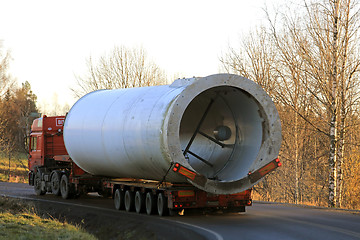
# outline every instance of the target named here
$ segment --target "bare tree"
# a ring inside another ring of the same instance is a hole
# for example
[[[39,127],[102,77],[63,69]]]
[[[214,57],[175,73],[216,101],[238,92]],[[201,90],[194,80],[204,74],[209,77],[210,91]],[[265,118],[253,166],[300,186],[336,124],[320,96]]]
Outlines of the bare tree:
[[[300,127],[302,120],[298,114],[290,110],[295,110],[305,116],[309,105],[304,88],[299,83],[298,74],[301,74],[296,69],[294,54],[292,50],[293,43],[284,35],[281,41],[287,41],[287,48],[279,52],[275,43],[265,27],[261,27],[251,34],[248,38],[244,38],[239,49],[230,48],[228,53],[220,60],[227,71],[239,74],[253,80],[263,87],[274,100],[277,104],[282,121],[284,141],[281,151],[281,157],[286,159],[296,169],[285,169],[279,171],[288,179],[285,181],[294,187],[289,188],[289,184],[280,185],[287,199],[293,199],[293,202],[298,203],[300,196],[300,170],[301,158],[300,151],[304,151],[305,146],[301,144],[301,139],[304,139],[304,128]],[[266,182],[263,182],[256,188],[265,191],[265,187],[260,186]]]
[[[249,44],[243,44],[240,53],[230,49],[229,54],[221,60],[228,71],[237,72],[250,77],[261,84],[260,80],[264,75],[257,69],[267,69],[266,82],[270,83],[262,86],[270,93],[280,108],[291,109],[295,114],[289,118],[289,113],[282,116],[283,125],[291,124],[292,128],[284,128],[284,137],[292,133],[293,143],[288,145],[292,153],[287,156],[294,158],[295,178],[295,203],[302,195],[298,192],[301,188],[299,180],[306,173],[300,170],[305,169],[311,152],[306,156],[307,149],[314,149],[318,156],[323,156],[327,151],[328,159],[328,206],[341,206],[344,156],[346,152],[346,134],[351,128],[349,123],[358,107],[359,99],[359,73],[360,59],[358,53],[360,43],[357,29],[359,24],[359,9],[356,3],[349,0],[326,0],[310,1],[304,0],[303,5],[297,5],[294,11],[291,5],[284,12],[278,11],[274,20],[268,13],[269,27],[264,27],[265,31],[258,33],[254,37],[251,33]],[[316,147],[305,146],[304,140],[305,136],[309,136],[307,144],[316,143]],[[308,135],[312,130],[317,139]],[[284,145],[291,141],[285,138]],[[282,153],[284,155],[286,148],[282,147]],[[322,150],[318,151],[318,146],[322,146]],[[325,144],[329,147],[324,152]]]
[[[120,47],[115,47],[110,54],[100,57],[98,61],[94,63],[92,58],[90,57],[87,63],[88,67],[88,74],[82,77],[77,77],[77,88],[71,89],[76,96],[79,97],[89,92],[100,89],[130,88],[133,87],[148,86],[164,84],[166,83],[166,77],[164,71],[159,68],[155,63],[149,60],[145,51],[143,48],[134,48],[132,49],[122,46]]]
[[[13,88],[15,83],[15,80],[12,78],[10,76],[7,71],[8,71],[8,67],[10,58],[10,56],[9,52],[8,52],[4,54],[2,50],[2,44],[0,40],[0,98],[4,97],[5,94],[9,88]]]
[[[229,47],[229,52],[220,58],[220,60],[225,71],[241,75],[258,83],[267,92],[271,95],[274,88],[273,74],[273,63],[276,57],[276,53],[270,43],[270,39],[266,27],[261,26],[253,32],[250,32],[249,36],[243,38],[241,42],[241,48],[237,49],[233,47]]]
[[[317,111],[323,115],[327,124],[328,131],[323,128],[321,129],[329,138],[329,206],[339,206],[341,202],[339,195],[339,188],[342,177],[340,177],[343,158],[345,131],[345,121],[347,109],[351,108],[354,104],[348,101],[358,94],[354,86],[358,85],[359,80],[356,76],[359,72],[359,68],[360,58],[348,51],[356,46],[360,42],[357,38],[358,11],[350,0],[325,0],[323,1],[316,1],[309,3],[305,2],[306,15],[303,21],[305,24],[299,26],[295,25],[295,21],[288,21],[288,28],[292,38],[296,40],[295,49],[301,61],[305,61],[305,66],[299,69],[306,74],[301,80],[308,90],[317,101]],[[273,33],[276,37],[275,29]],[[349,54],[352,55],[349,59]]]

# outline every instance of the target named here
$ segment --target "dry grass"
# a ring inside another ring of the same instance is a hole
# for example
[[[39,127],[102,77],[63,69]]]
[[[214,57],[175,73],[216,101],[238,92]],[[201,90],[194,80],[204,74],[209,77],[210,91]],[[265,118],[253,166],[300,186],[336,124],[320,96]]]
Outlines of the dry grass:
[[[9,174],[9,161],[7,157],[2,154],[0,154],[0,181],[26,183],[28,182],[28,162],[26,154],[16,154],[11,158],[10,163],[10,177]]]
[[[0,199],[0,239],[66,239],[96,239],[94,236],[87,233],[79,227],[67,223],[63,223],[55,219],[49,218],[43,218],[37,215],[34,209],[34,206],[25,202],[8,198],[2,197]]]

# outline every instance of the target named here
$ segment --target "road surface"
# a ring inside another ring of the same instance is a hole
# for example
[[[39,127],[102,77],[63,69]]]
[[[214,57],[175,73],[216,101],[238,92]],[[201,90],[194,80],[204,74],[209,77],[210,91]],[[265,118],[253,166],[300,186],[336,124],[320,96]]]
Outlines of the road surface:
[[[110,225],[122,222],[131,223],[137,226],[142,225],[142,228],[137,227],[134,232],[144,228],[148,229],[143,234],[146,238],[165,239],[214,239],[218,240],[245,239],[318,239],[360,239],[360,211],[331,210],[323,208],[313,208],[282,204],[260,203],[254,203],[253,207],[248,207],[246,213],[230,214],[214,214],[208,215],[192,214],[188,216],[181,216],[161,218],[156,216],[139,215],[135,213],[120,212],[113,209],[112,199],[104,199],[95,195],[82,197],[70,200],[64,200],[49,194],[42,196],[36,196],[32,188],[25,184],[5,183],[0,182],[0,194],[10,196],[31,199],[43,200],[51,204],[54,212],[54,206],[66,206],[67,212],[64,210],[60,215],[65,215],[73,213],[80,209],[82,213],[86,212],[95,223],[88,225],[87,229],[99,224]],[[110,226],[105,235],[101,232],[94,235],[104,239],[113,238],[118,233],[110,234],[111,230],[123,231]],[[84,221],[82,216],[78,221]]]

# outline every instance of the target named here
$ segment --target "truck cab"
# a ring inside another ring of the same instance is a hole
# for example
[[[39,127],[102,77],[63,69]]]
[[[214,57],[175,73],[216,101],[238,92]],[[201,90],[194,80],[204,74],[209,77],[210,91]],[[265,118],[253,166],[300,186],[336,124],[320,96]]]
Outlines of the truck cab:
[[[63,131],[63,125],[65,117],[61,116],[48,117],[45,115],[42,117],[34,120],[31,129],[29,149],[29,157],[28,162],[30,171],[35,171],[35,167],[42,167],[46,166],[48,167],[55,166],[59,163],[55,160],[59,160],[59,156],[69,157],[65,147],[62,135]],[[61,159],[62,161],[65,159]]]
[[[45,115],[42,117],[34,120],[31,129],[29,147],[28,168],[29,166],[29,184],[34,186],[36,194],[41,195],[45,194],[47,191],[51,191],[52,185],[56,193],[59,194],[59,187],[61,172],[71,167],[72,162],[66,150],[62,136],[63,132],[63,124],[66,116],[58,116],[48,117]],[[43,184],[47,182],[52,184]]]

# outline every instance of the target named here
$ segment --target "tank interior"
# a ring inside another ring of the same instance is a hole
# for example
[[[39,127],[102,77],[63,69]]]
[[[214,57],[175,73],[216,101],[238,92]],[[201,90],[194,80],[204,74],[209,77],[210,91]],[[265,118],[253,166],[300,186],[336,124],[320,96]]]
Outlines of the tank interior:
[[[248,174],[250,167],[256,159],[263,140],[263,119],[260,114],[258,102],[249,94],[240,89],[229,86],[221,86],[208,89],[195,97],[187,107],[181,119],[179,136],[180,136],[181,147],[186,160],[196,171],[210,179],[226,182],[238,180],[244,177]]]

